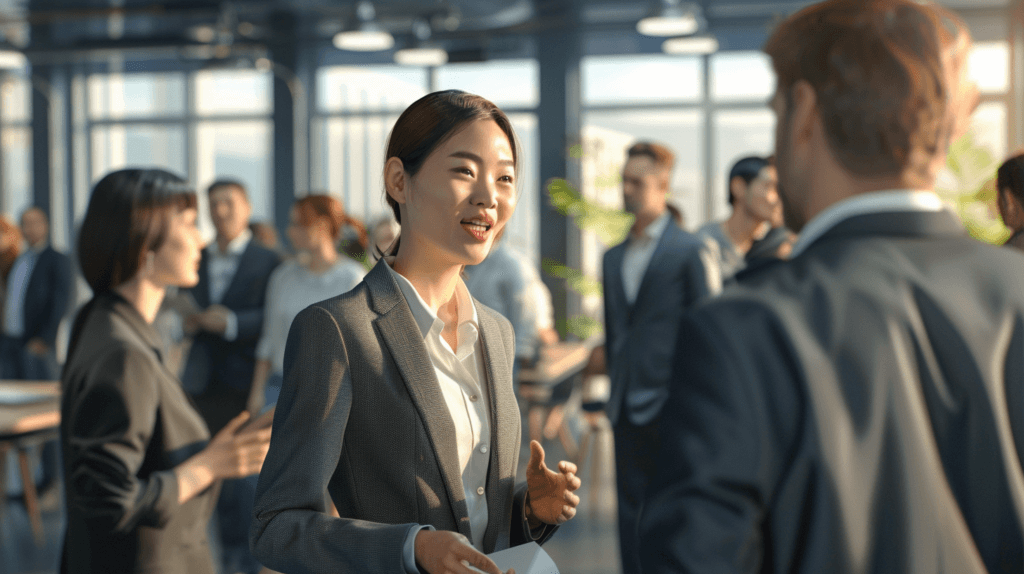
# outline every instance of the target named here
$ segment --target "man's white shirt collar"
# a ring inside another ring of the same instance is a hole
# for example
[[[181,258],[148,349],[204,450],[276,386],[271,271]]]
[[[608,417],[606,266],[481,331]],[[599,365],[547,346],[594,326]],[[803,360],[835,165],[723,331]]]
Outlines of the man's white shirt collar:
[[[936,193],[931,190],[896,189],[864,193],[835,203],[816,215],[803,229],[793,247],[790,257],[795,257],[827,232],[843,221],[856,216],[874,213],[893,212],[939,212],[947,208]]]
[[[657,241],[661,236],[667,227],[672,216],[670,212],[666,210],[667,211],[650,223],[642,232],[644,239],[651,239]],[[630,238],[631,240],[636,239],[631,233]]]
[[[251,231],[246,227],[241,233],[228,243],[227,248],[225,252],[221,252],[218,244],[214,241],[212,250],[214,254],[223,256],[232,255],[238,256],[242,254],[247,246],[252,237]]]

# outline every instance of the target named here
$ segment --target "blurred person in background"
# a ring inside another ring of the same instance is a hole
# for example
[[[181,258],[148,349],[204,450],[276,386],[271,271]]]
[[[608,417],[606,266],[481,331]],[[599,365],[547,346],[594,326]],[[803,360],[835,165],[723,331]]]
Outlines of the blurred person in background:
[[[1011,237],[1005,242],[1006,246],[1024,250],[1024,154],[1019,154],[1007,159],[997,170],[997,204],[1003,223],[1012,233]]]
[[[168,286],[190,287],[197,282],[201,240],[196,225],[196,195],[183,179],[159,169],[132,169],[109,173],[94,188],[78,238],[78,255],[83,273],[95,296],[79,311],[72,330],[67,363],[63,372],[60,434],[66,480],[66,530],[60,572],[72,574],[145,573],[217,574],[206,532],[222,479],[244,477],[258,472],[269,446],[270,427],[240,429],[249,418],[246,412],[236,417],[211,439],[206,425],[163,360],[160,339],[152,324]]]
[[[667,202],[675,155],[666,147],[657,143],[639,142],[629,148],[622,174],[624,209],[636,218],[626,240],[608,250],[603,258],[605,345],[593,351],[591,365],[606,364],[612,391],[605,410],[613,428],[615,447],[619,540],[623,573],[630,574],[640,572],[637,524],[649,476],[656,466],[657,437],[652,424],[658,417],[668,391],[670,360],[679,319],[685,311],[720,289],[717,262],[710,247],[696,236],[683,230]]]
[[[279,239],[278,232],[272,224],[264,221],[254,221],[249,224],[249,228],[255,240],[268,249],[283,256],[284,252]]]
[[[789,259],[748,275],[682,319],[669,395],[659,430],[659,464],[641,522],[642,560],[645,573],[720,572],[971,574],[1022,571],[1024,554],[1024,260],[1020,254],[975,241],[932,189],[952,141],[966,131],[979,94],[968,74],[971,35],[960,17],[935,3],[912,0],[833,0],[805,7],[779,24],[765,46],[778,80],[771,106],[776,116],[776,163],[787,225],[800,234]]]
[[[757,240],[765,237],[772,225],[773,216],[779,213],[779,196],[777,190],[777,176],[773,158],[753,156],[739,159],[730,170],[728,184],[728,199],[733,212],[726,221],[706,223],[696,232],[702,237],[715,242],[718,248],[719,265],[723,282],[727,282],[746,265],[745,257]]]
[[[268,286],[263,329],[256,351],[257,361],[247,410],[256,415],[263,407],[275,404],[280,391],[284,367],[284,354],[289,329],[296,315],[307,306],[349,291],[361,281],[367,272],[361,263],[339,252],[336,244],[344,226],[352,226],[361,232],[360,240],[364,253],[369,241],[361,223],[346,213],[340,200],[328,195],[308,195],[296,201],[291,211],[288,237],[296,256],[279,266],[272,274]]]
[[[20,229],[5,216],[0,215],[0,301],[4,300],[10,273],[22,249],[22,237]],[[3,306],[0,304],[0,321],[2,321]]]
[[[388,251],[391,245],[398,236],[400,232],[400,225],[395,221],[393,216],[389,214],[381,217],[376,220],[371,227],[369,232],[371,244],[369,251],[369,260],[372,264],[376,264],[380,257],[380,253],[384,253]]]
[[[753,243],[745,255],[745,261],[744,270],[756,268],[763,264],[782,259],[787,259],[797,238],[795,234],[785,226],[782,202],[777,202],[770,221],[771,227],[765,235]]]
[[[467,563],[489,574],[502,574],[485,554],[532,541],[544,542],[558,526],[575,515],[579,483],[573,463],[561,462],[556,472],[545,467],[543,447],[534,441],[524,483],[516,484],[521,435],[520,416],[512,386],[514,335],[507,320],[474,300],[460,277],[463,266],[482,263],[514,211],[519,152],[509,118],[491,102],[459,90],[429,93],[409,106],[398,118],[388,140],[383,180],[387,201],[403,230],[400,238],[354,290],[303,309],[292,323],[285,351],[284,380],[275,418],[275,437],[258,485],[251,538],[254,551],[268,567],[284,572],[470,573]],[[337,505],[338,517],[330,514],[329,503]]]
[[[203,249],[198,283],[188,290],[198,309],[184,318],[184,332],[192,337],[181,379],[211,431],[216,433],[248,406],[256,359],[255,352],[264,321],[267,285],[271,274],[281,260],[278,254],[255,241],[248,226],[252,210],[245,187],[239,181],[222,179],[211,184],[207,190],[211,217],[216,233],[214,241]],[[248,549],[247,533],[251,515],[252,488],[245,480],[230,480],[223,483],[215,524],[221,535],[213,542],[220,545],[225,572],[255,574],[260,568]]]
[[[55,380],[59,374],[55,350],[58,329],[71,301],[72,293],[72,276],[70,259],[64,254],[55,250],[49,243],[49,221],[45,212],[37,207],[31,207],[22,214],[21,225],[27,247],[18,256],[8,276],[4,304],[3,335],[0,339],[0,379]]]

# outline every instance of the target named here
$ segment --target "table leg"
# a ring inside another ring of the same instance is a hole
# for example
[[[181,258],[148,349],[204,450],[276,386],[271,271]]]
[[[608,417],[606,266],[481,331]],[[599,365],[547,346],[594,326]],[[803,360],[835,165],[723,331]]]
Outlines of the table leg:
[[[23,487],[23,492],[25,501],[26,509],[35,538],[36,544],[41,547],[45,544],[45,536],[42,522],[41,511],[39,507],[37,494],[29,463],[27,452],[24,448],[18,448],[18,455]]]

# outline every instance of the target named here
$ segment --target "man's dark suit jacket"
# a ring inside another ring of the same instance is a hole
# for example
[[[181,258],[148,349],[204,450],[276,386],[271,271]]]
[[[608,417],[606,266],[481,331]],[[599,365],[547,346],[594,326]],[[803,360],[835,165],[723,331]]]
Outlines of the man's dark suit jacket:
[[[719,298],[695,310],[683,320],[676,349],[671,393],[660,428],[663,454],[640,525],[644,574],[692,572],[852,573],[857,572],[932,573],[1022,572],[1024,560],[1024,256],[971,240],[950,212],[862,214],[839,223],[792,260],[773,264],[746,276]]]
[[[29,279],[24,299],[23,318],[24,332],[21,341],[26,342],[34,338],[41,338],[51,350],[55,348],[58,327],[68,309],[71,300],[72,278],[70,258],[48,246],[38,256],[35,266]]]
[[[234,312],[237,319],[237,335],[234,341],[226,341],[222,336],[202,331],[194,337],[182,377],[183,383],[191,394],[198,395],[211,388],[226,387],[242,392],[250,388],[255,364],[255,349],[262,330],[266,290],[270,275],[280,262],[280,256],[251,239],[241,255],[237,270],[222,298],[220,304]],[[210,299],[210,283],[208,266],[211,247],[204,248],[199,270],[199,283],[190,291],[199,307],[205,308],[213,303]]]
[[[404,574],[403,549],[410,528],[418,523],[472,537],[458,457],[455,428],[420,331],[409,306],[384,261],[380,261],[352,291],[305,308],[293,321],[286,346],[283,385],[275,413],[271,446],[258,481],[250,539],[253,553],[266,567],[291,574],[353,572]],[[487,553],[530,541],[523,505],[527,486],[515,484],[521,437],[520,416],[512,384],[514,335],[508,320],[476,301],[490,407],[491,443],[487,484],[488,526],[482,542]],[[341,518],[329,516],[326,495],[334,502]],[[548,525],[537,542],[544,542],[556,528]]]
[[[183,504],[178,503],[178,483],[172,469],[205,447],[210,437],[206,426],[184,393],[178,380],[161,362],[161,338],[132,305],[115,293],[99,294],[81,310],[73,328],[68,359],[63,372],[60,439],[64,464],[67,524],[61,572],[78,574],[109,573],[212,574],[216,572],[207,540],[207,527],[220,490],[216,484]]]
[[[627,302],[622,279],[623,260],[628,240],[608,250],[603,257],[605,340],[607,368],[611,384],[611,393],[606,412],[612,424],[616,424],[620,416],[627,416],[634,425],[642,426],[653,422],[668,394],[672,353],[680,318],[684,311],[709,294],[709,283],[703,254],[706,247],[698,237],[681,229],[674,220],[670,220],[656,247],[640,286],[635,303],[631,307]]]

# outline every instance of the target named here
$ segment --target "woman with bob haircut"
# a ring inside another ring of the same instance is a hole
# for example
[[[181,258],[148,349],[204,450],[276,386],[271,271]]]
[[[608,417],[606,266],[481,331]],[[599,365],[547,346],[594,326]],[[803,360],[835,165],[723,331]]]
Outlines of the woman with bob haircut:
[[[160,169],[127,169],[108,174],[95,185],[78,238],[78,254],[83,274],[95,294],[76,316],[63,373],[60,435],[66,484],[67,527],[60,571],[70,573],[214,574],[216,570],[207,539],[208,522],[215,505],[221,479],[244,477],[258,472],[269,444],[271,429],[255,424],[242,430],[249,414],[240,414],[213,438],[161,356],[161,339],[152,325],[168,286],[190,287],[197,282],[201,243],[196,223],[196,195],[183,179]]]
[[[574,516],[580,482],[573,464],[561,461],[556,472],[544,466],[541,444],[532,442],[526,484],[515,485],[520,443],[520,416],[512,385],[515,337],[507,320],[473,300],[460,277],[463,266],[481,263],[511,217],[516,200],[517,142],[508,118],[494,104],[478,96],[454,90],[428,94],[410,105],[399,117],[389,137],[383,177],[387,200],[401,226],[401,236],[354,290],[303,309],[291,325],[284,361],[284,381],[274,421],[274,438],[257,488],[251,542],[255,556],[270,568],[291,574],[330,572],[468,574],[472,566],[490,574],[501,574],[486,554],[533,540],[543,543],[558,525]],[[341,517],[329,516],[328,496]]]

